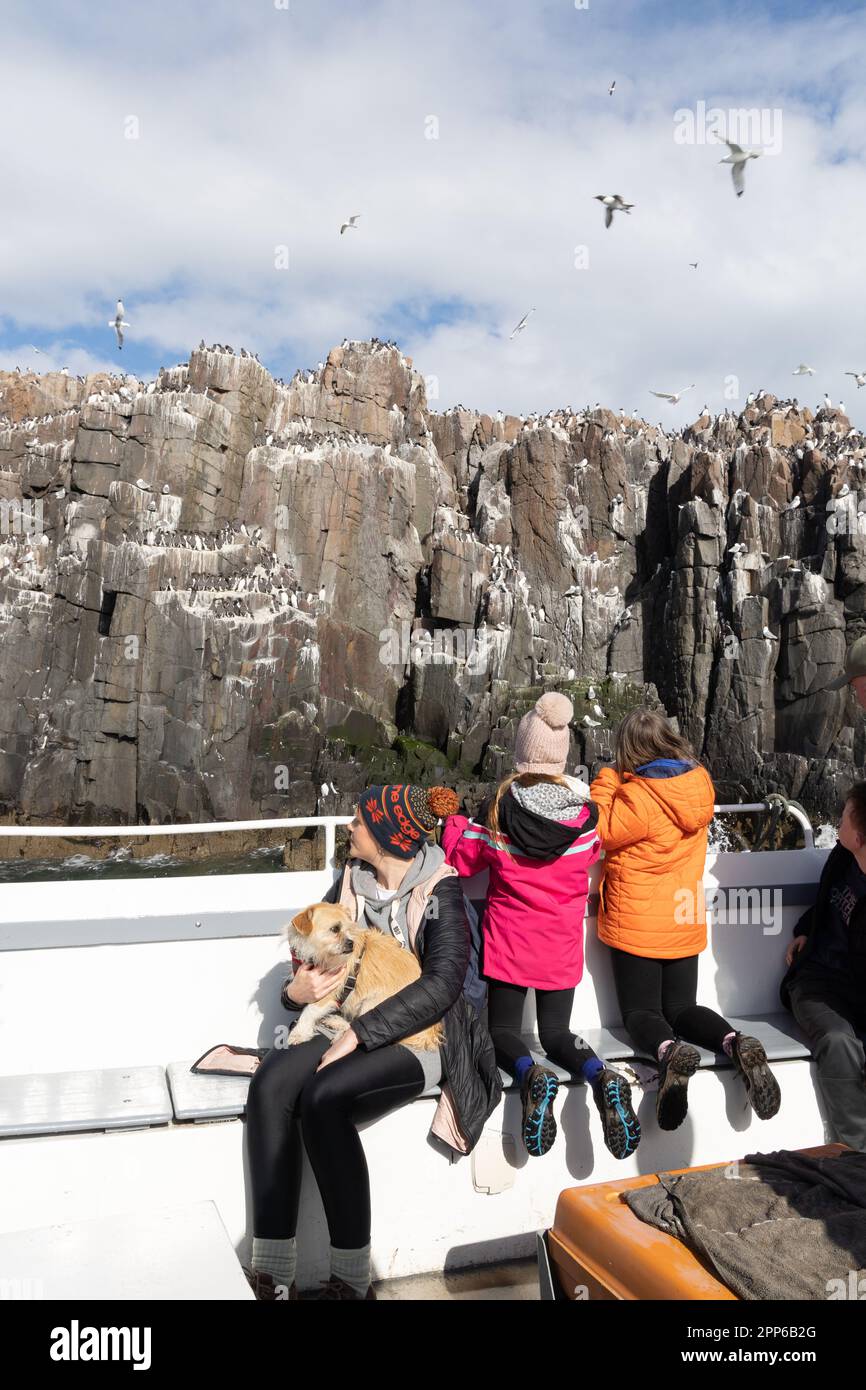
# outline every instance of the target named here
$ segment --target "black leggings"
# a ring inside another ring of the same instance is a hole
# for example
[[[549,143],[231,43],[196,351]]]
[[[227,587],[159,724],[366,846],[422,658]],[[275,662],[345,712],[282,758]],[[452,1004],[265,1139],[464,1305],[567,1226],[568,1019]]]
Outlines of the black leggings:
[[[302,1170],[302,1155],[298,1119],[302,1121],[304,1143],[323,1202],[332,1246],[356,1250],[369,1244],[371,1233],[369,1178],[363,1147],[355,1125],[380,1117],[413,1099],[425,1089],[423,1067],[407,1048],[394,1043],[368,1052],[361,1048],[316,1072],[318,1063],[331,1041],[319,1035],[304,1043],[269,1051],[250,1081],[246,1109],[254,1236],[280,1240],[296,1235]]]
[[[638,1051],[656,1060],[659,1044],[668,1039],[676,1037],[720,1053],[724,1037],[733,1030],[727,1021],[712,1010],[696,1003],[698,955],[675,959],[651,959],[631,954],[616,948],[611,948],[615,984],[623,1023]]]
[[[578,1072],[585,1062],[596,1055],[584,1040],[571,1033],[569,1025],[574,996],[574,988],[558,990],[535,990],[539,1041],[542,1048],[549,1058],[569,1071]],[[488,978],[488,1028],[495,1047],[497,1063],[514,1077],[516,1060],[528,1055],[527,1046],[520,1036],[521,1022],[527,987]]]

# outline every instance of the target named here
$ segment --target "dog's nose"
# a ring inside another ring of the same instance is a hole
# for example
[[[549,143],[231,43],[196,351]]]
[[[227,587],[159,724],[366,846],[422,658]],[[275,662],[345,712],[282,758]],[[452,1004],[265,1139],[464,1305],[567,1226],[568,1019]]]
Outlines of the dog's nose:
[[[342,954],[351,954],[353,950],[353,944],[351,941],[347,941],[343,948]]]

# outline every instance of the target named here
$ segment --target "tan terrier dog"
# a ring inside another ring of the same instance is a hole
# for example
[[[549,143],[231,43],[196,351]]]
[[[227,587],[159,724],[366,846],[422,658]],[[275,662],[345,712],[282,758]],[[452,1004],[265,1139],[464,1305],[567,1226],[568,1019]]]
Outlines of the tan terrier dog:
[[[345,970],[339,977],[332,992],[317,1002],[307,1004],[288,1036],[288,1045],[295,1045],[312,1039],[316,1032],[335,1039],[346,1031],[355,1019],[397,993],[420,977],[421,969],[414,954],[400,946],[396,939],[352,919],[347,910],[339,904],[315,903],[296,915],[286,927],[286,936],[294,956],[302,962],[327,971],[345,963]],[[445,1038],[441,1022],[401,1040],[404,1045],[423,1050],[436,1050]]]

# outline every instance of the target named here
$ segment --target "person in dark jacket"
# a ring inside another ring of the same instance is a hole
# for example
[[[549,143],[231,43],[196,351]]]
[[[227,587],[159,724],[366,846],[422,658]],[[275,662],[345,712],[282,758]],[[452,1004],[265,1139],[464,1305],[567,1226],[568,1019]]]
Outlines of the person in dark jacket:
[[[331,1275],[318,1297],[326,1299],[373,1299],[370,1281],[370,1184],[357,1124],[385,1115],[440,1083],[442,1091],[431,1131],[461,1153],[470,1152],[501,1096],[502,1086],[489,1033],[463,992],[470,956],[469,930],[458,876],[430,837],[440,817],[457,809],[458,799],[451,789],[394,784],[366,789],[349,828],[351,858],[323,901],[340,902],[372,928],[389,932],[405,949],[413,951],[421,965],[421,977],[359,1018],[334,1041],[318,1035],[306,1043],[272,1048],[251,1078],[246,1110],[253,1211],[253,1247],[248,1279],[260,1299],[295,1298],[296,1233],[301,1177],[301,1118],[304,1143],[323,1202],[330,1235]],[[334,990],[334,976],[299,962],[280,998],[296,1022],[303,1008]],[[445,1040],[437,1051],[419,1051],[400,1041],[442,1020]]]
[[[835,1141],[866,1152],[866,1050],[863,1043],[866,1032],[866,782],[858,782],[848,792],[838,832],[838,841],[827,858],[821,875],[816,902],[799,918],[786,954],[787,970],[780,987],[781,1002],[792,1012],[809,1039],[817,1069],[818,1084]]]

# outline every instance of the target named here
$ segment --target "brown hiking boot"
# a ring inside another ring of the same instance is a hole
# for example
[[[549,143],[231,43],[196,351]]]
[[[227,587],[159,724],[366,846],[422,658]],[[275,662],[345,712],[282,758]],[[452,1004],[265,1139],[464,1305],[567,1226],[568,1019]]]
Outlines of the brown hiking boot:
[[[762,1119],[772,1118],[780,1108],[781,1096],[779,1084],[769,1067],[765,1049],[757,1038],[737,1032],[732,1049],[735,1068],[743,1078],[748,1099],[755,1113]]]
[[[687,1089],[688,1081],[700,1065],[700,1055],[696,1048],[680,1039],[674,1039],[666,1049],[659,1064],[659,1083],[656,1101],[657,1120],[660,1130],[676,1130],[683,1122],[688,1111]]]
[[[369,1286],[366,1295],[362,1297],[346,1282],[332,1275],[327,1281],[323,1281],[322,1289],[312,1296],[312,1300],[376,1300],[376,1295],[372,1285]]]
[[[285,1285],[280,1283],[269,1273],[252,1269],[246,1266],[242,1266],[246,1278],[254,1292],[256,1299],[263,1301],[298,1301],[297,1284],[293,1281],[287,1292]]]

